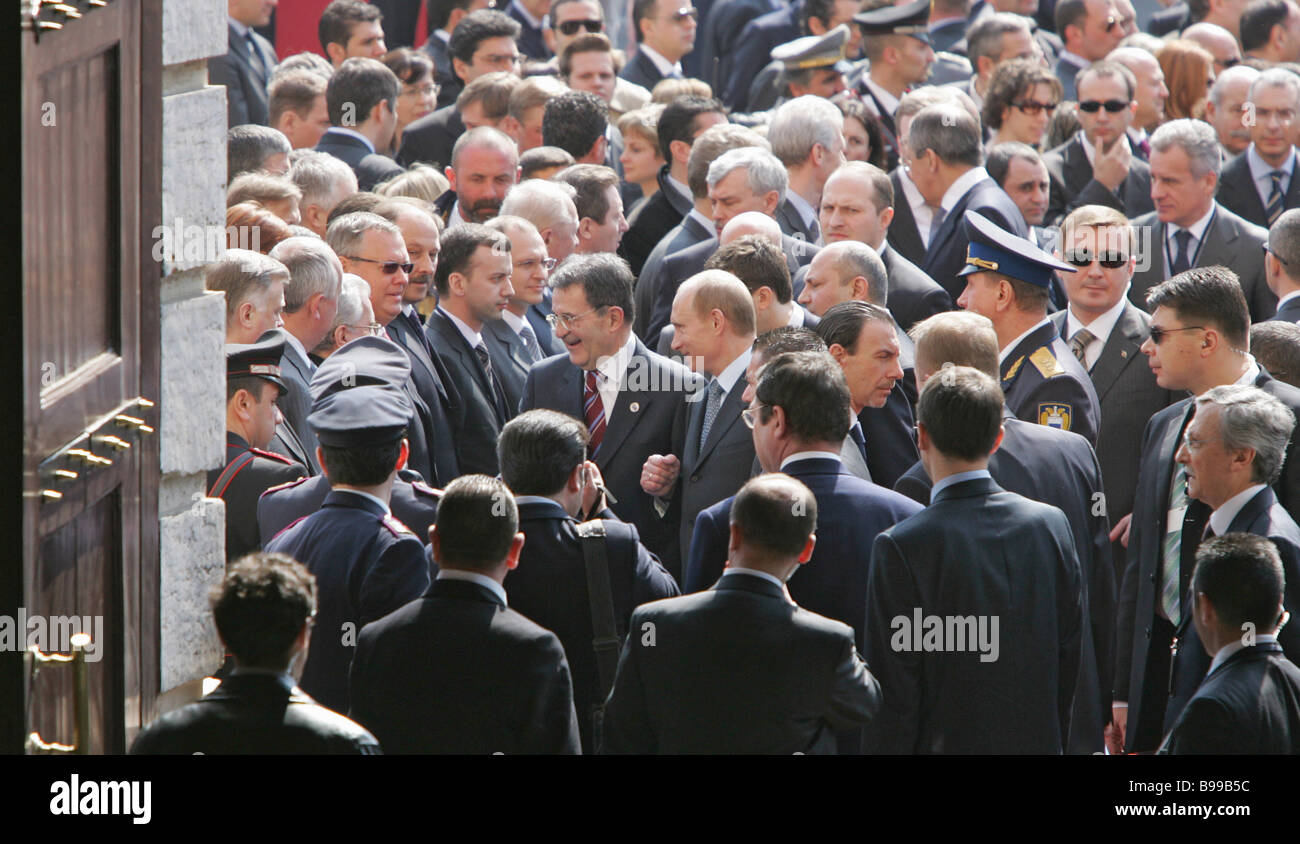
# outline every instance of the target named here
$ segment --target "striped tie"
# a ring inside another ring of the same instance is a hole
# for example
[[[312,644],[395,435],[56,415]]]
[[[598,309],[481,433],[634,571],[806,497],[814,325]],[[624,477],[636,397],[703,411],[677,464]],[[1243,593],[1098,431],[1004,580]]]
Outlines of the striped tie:
[[[1075,357],[1086,367],[1085,358],[1087,348],[1096,337],[1086,328],[1080,328],[1071,338],[1069,342],[1072,351]]]
[[[1268,224],[1270,227],[1285,210],[1283,185],[1281,181],[1287,177],[1285,171],[1277,170],[1269,174],[1272,181],[1272,189],[1265,208]]]
[[[526,352],[532,363],[538,362],[542,357],[535,334],[528,325],[523,325],[520,331],[520,336]]]
[[[605,430],[605,411],[598,387],[598,376],[595,370],[586,372],[584,395],[584,417],[590,435],[588,453],[593,456],[601,444]]]
[[[1163,546],[1163,573],[1160,598],[1160,605],[1175,628],[1179,627],[1181,608],[1180,594],[1181,526],[1181,518],[1189,503],[1187,491],[1187,475],[1185,466],[1178,462],[1171,487],[1169,512],[1178,520],[1177,526],[1169,525],[1170,519],[1166,520],[1167,527],[1173,527],[1164,535]]]

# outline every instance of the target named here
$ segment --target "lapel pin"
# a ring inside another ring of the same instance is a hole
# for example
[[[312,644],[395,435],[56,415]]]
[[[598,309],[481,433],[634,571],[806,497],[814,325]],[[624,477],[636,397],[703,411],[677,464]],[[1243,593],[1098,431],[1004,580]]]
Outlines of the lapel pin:
[[[1125,350],[1121,350],[1120,355],[1122,359],[1126,359],[1129,353]]]
[[[632,402],[629,407],[630,411],[634,413],[639,412],[640,406],[639,402]]]

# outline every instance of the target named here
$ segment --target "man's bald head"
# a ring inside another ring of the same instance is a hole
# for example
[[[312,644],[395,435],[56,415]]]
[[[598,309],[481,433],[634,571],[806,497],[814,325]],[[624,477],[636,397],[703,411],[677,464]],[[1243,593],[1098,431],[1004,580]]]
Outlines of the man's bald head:
[[[679,289],[676,297],[678,301],[689,302],[694,313],[700,317],[705,317],[718,310],[726,320],[733,335],[753,338],[755,331],[755,314],[751,295],[743,282],[733,274],[722,270],[705,270],[684,281]]]
[[[720,246],[724,246],[746,235],[758,235],[764,237],[778,247],[782,246],[782,233],[778,224],[774,218],[760,212],[752,211],[739,214],[732,218],[723,228],[720,234],[719,241]]]

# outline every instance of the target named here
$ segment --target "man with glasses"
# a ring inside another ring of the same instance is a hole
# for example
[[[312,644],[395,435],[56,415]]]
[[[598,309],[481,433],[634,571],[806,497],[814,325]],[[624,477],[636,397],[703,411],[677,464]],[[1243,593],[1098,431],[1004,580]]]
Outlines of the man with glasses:
[[[1082,100],[1076,91],[1076,75],[1093,62],[1099,61],[1118,45],[1123,36],[1117,11],[1112,0],[1062,0],[1055,6],[1055,30],[1061,35],[1064,45],[1054,69],[1063,86],[1065,100]]]
[[[620,77],[651,91],[658,82],[666,78],[684,78],[680,60],[694,48],[699,13],[688,0],[635,0],[632,17],[638,43],[637,51],[620,72]]]
[[[1271,291],[1280,298],[1277,313],[1272,320],[1300,323],[1300,210],[1293,209],[1283,213],[1270,229],[1265,261],[1267,281]]]
[[[1291,140],[1300,105],[1300,77],[1283,68],[1272,68],[1263,72],[1249,88],[1247,111],[1253,111],[1254,121],[1245,121],[1251,137],[1251,143],[1246,152],[1224,166],[1217,193],[1217,200],[1225,208],[1254,224],[1268,228],[1287,210],[1300,206],[1300,180],[1295,177],[1297,155]]]
[[[434,63],[436,81],[439,89],[437,107],[442,108],[454,103],[463,85],[452,72],[449,44],[451,35],[463,18],[473,12],[491,7],[491,0],[448,0],[448,2],[430,4],[428,8],[430,34],[420,49],[430,56]]]
[[[1154,415],[1144,432],[1133,514],[1119,521],[1115,533],[1127,540],[1128,560],[1119,605],[1116,646],[1114,745],[1130,752],[1154,750],[1167,728],[1165,710],[1169,697],[1171,644],[1188,611],[1187,588],[1196,549],[1208,522],[1210,507],[1188,496],[1186,471],[1174,462],[1191,418],[1195,400],[1189,397]],[[1281,401],[1294,412],[1300,408],[1300,391],[1269,376],[1249,354],[1250,317],[1241,287],[1233,271],[1219,265],[1186,271],[1152,288],[1146,297],[1151,314],[1150,337],[1140,347],[1161,388],[1201,396],[1217,386],[1232,384],[1254,385]],[[1280,476],[1271,484],[1280,503],[1292,513],[1300,503],[1300,464],[1293,439],[1287,449]]]
[[[584,421],[590,436],[588,450],[611,494],[607,504],[616,515],[635,526],[643,542],[675,577],[681,577],[682,561],[678,532],[681,513],[681,495],[669,494],[659,505],[641,486],[642,468],[651,455],[682,454],[685,443],[687,410],[702,381],[683,366],[651,351],[633,333],[632,274],[623,260],[608,254],[574,255],[550,277],[554,312],[549,318],[565,354],[552,357],[531,366],[519,411],[541,408],[558,411]]]

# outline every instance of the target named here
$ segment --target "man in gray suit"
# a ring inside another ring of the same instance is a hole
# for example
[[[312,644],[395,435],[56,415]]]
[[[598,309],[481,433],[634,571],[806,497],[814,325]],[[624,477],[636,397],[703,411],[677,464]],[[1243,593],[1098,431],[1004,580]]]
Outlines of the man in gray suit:
[[[282,315],[286,344],[280,364],[282,377],[288,389],[277,402],[284,417],[299,437],[309,462],[308,469],[313,475],[321,472],[316,457],[317,439],[307,420],[311,408],[310,383],[316,367],[308,357],[308,352],[315,349],[330,331],[337,311],[343,272],[341,261],[323,240],[309,237],[291,237],[276,245],[270,256],[282,262],[290,272],[290,283],[285,286],[285,305]]]
[[[228,127],[249,124],[269,125],[268,85],[277,61],[275,50],[269,41],[254,31],[252,27],[263,26],[269,23],[273,5],[260,2],[231,2],[228,6],[228,53],[208,60],[209,78],[212,85],[225,85],[228,109]]]
[[[1158,283],[1188,269],[1219,265],[1231,267],[1238,277],[1249,308],[1252,323],[1268,319],[1276,312],[1277,300],[1266,284],[1263,247],[1268,231],[1237,216],[1215,200],[1221,167],[1218,140],[1213,128],[1202,120],[1180,119],[1162,125],[1151,137],[1152,198],[1157,209],[1132,221],[1139,235],[1139,249],[1149,257],[1135,274],[1128,298],[1135,304],[1145,308],[1147,292]]]

